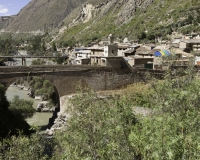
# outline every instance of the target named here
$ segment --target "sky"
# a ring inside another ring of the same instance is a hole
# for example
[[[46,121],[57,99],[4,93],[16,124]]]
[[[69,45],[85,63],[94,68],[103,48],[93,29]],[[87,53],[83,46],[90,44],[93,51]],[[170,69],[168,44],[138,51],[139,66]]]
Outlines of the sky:
[[[0,0],[0,16],[9,16],[13,15],[18,14],[21,9],[31,1],[32,0]]]

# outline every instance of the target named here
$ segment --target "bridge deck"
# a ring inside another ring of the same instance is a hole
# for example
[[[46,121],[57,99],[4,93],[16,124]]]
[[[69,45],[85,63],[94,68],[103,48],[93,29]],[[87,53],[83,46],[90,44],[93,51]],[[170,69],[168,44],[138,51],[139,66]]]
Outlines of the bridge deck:
[[[68,71],[73,71],[94,70],[104,70],[111,71],[114,69],[110,67],[97,66],[79,65],[41,65],[39,66],[0,66],[0,74],[7,74],[19,72],[51,72]]]

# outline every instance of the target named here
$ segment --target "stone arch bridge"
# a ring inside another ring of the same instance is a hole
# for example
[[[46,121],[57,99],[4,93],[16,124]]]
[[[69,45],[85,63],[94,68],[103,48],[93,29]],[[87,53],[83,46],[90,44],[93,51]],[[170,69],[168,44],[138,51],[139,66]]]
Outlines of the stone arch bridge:
[[[135,82],[139,82],[144,81],[143,76],[140,76],[147,70],[141,70],[141,73],[138,69],[135,70],[123,61],[119,63],[114,63],[108,67],[81,65],[55,65],[49,66],[51,65],[43,66],[15,66],[10,67],[4,66],[0,67],[0,83],[4,84],[5,88],[7,88],[13,83],[20,77],[33,76],[39,76],[50,81],[56,89],[58,93],[59,98],[63,96],[75,93],[77,85],[81,85],[81,87],[89,87],[95,91],[104,90],[109,90],[119,88]],[[158,72],[158,74],[162,74],[162,72]]]
[[[76,65],[51,65],[53,66],[47,65],[49,66],[20,66],[10,67],[4,66],[0,67],[0,83],[4,84],[5,88],[7,88],[20,77],[33,76],[39,76],[50,81],[56,88],[60,97],[62,96],[71,94],[76,92],[76,87],[79,83],[82,87],[87,87],[91,88],[95,91],[103,90],[107,90],[119,88],[135,82],[140,82],[144,80],[139,73],[138,70],[131,69],[127,67],[108,67]],[[161,74],[164,72],[158,72],[157,70],[157,74]],[[139,72],[144,72],[144,69]]]
[[[76,87],[79,83],[83,87],[89,87],[96,91],[102,90],[115,89],[125,85],[130,84],[136,81],[137,78],[136,73],[127,69],[114,68],[110,67],[88,66],[81,66],[59,65],[55,65],[51,66],[47,66],[29,66],[31,67],[23,66],[8,67],[4,66],[0,67],[0,83],[4,84],[5,88],[7,88],[20,77],[33,76],[39,76],[52,82],[57,90],[60,97],[66,95],[71,94],[76,92]]]

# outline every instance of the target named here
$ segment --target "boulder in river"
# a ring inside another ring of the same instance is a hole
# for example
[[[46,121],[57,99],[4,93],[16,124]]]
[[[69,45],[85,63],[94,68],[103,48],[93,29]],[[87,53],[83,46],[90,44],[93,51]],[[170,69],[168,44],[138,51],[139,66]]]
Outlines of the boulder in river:
[[[36,109],[36,112],[54,112],[55,111],[55,107],[53,107],[53,108],[48,106],[49,103],[47,101],[43,101],[39,103],[38,104],[38,105]]]

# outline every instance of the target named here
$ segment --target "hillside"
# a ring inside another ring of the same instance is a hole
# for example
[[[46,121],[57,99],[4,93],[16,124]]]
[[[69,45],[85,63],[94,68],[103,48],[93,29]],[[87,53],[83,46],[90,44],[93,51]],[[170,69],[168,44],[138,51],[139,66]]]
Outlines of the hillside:
[[[29,4],[22,9],[17,15],[9,20],[9,23],[0,24],[0,29],[3,29],[12,33],[24,33],[43,33],[48,32],[60,46],[66,46],[78,44],[88,44],[93,41],[99,41],[107,37],[108,34],[112,33],[115,37],[117,39],[122,41],[126,36],[131,40],[139,39],[144,41],[154,41],[155,37],[161,36],[165,39],[168,39],[173,30],[182,33],[200,32],[200,1],[196,0],[187,1],[183,0],[121,0],[59,0],[60,1],[52,0],[32,0]]]
[[[82,18],[82,21],[77,18],[71,24],[66,20],[66,24],[68,27],[64,33],[60,34],[58,41],[61,45],[66,45],[75,44],[78,42],[82,44],[86,44],[92,41],[99,41],[107,37],[107,35],[111,33],[115,35],[116,39],[120,40],[122,41],[126,36],[131,40],[139,39],[145,41],[154,41],[156,36],[161,36],[165,39],[169,38],[168,36],[174,31],[176,31],[184,34],[194,32],[200,32],[200,1],[196,0],[191,1],[179,0],[174,1],[170,0],[162,0],[132,1],[133,0],[120,1],[112,0],[107,3],[98,8],[99,7],[94,6],[92,10],[85,15],[85,19]],[[89,21],[88,19],[89,15],[92,15]]]
[[[20,32],[43,31],[51,30],[55,28],[61,23],[64,18],[70,14],[73,9],[79,6],[80,6],[80,4],[85,2],[87,0],[58,0],[60,1],[54,0],[32,0],[30,3],[20,10],[20,11],[12,21],[7,25],[6,30],[16,32],[16,31]]]

